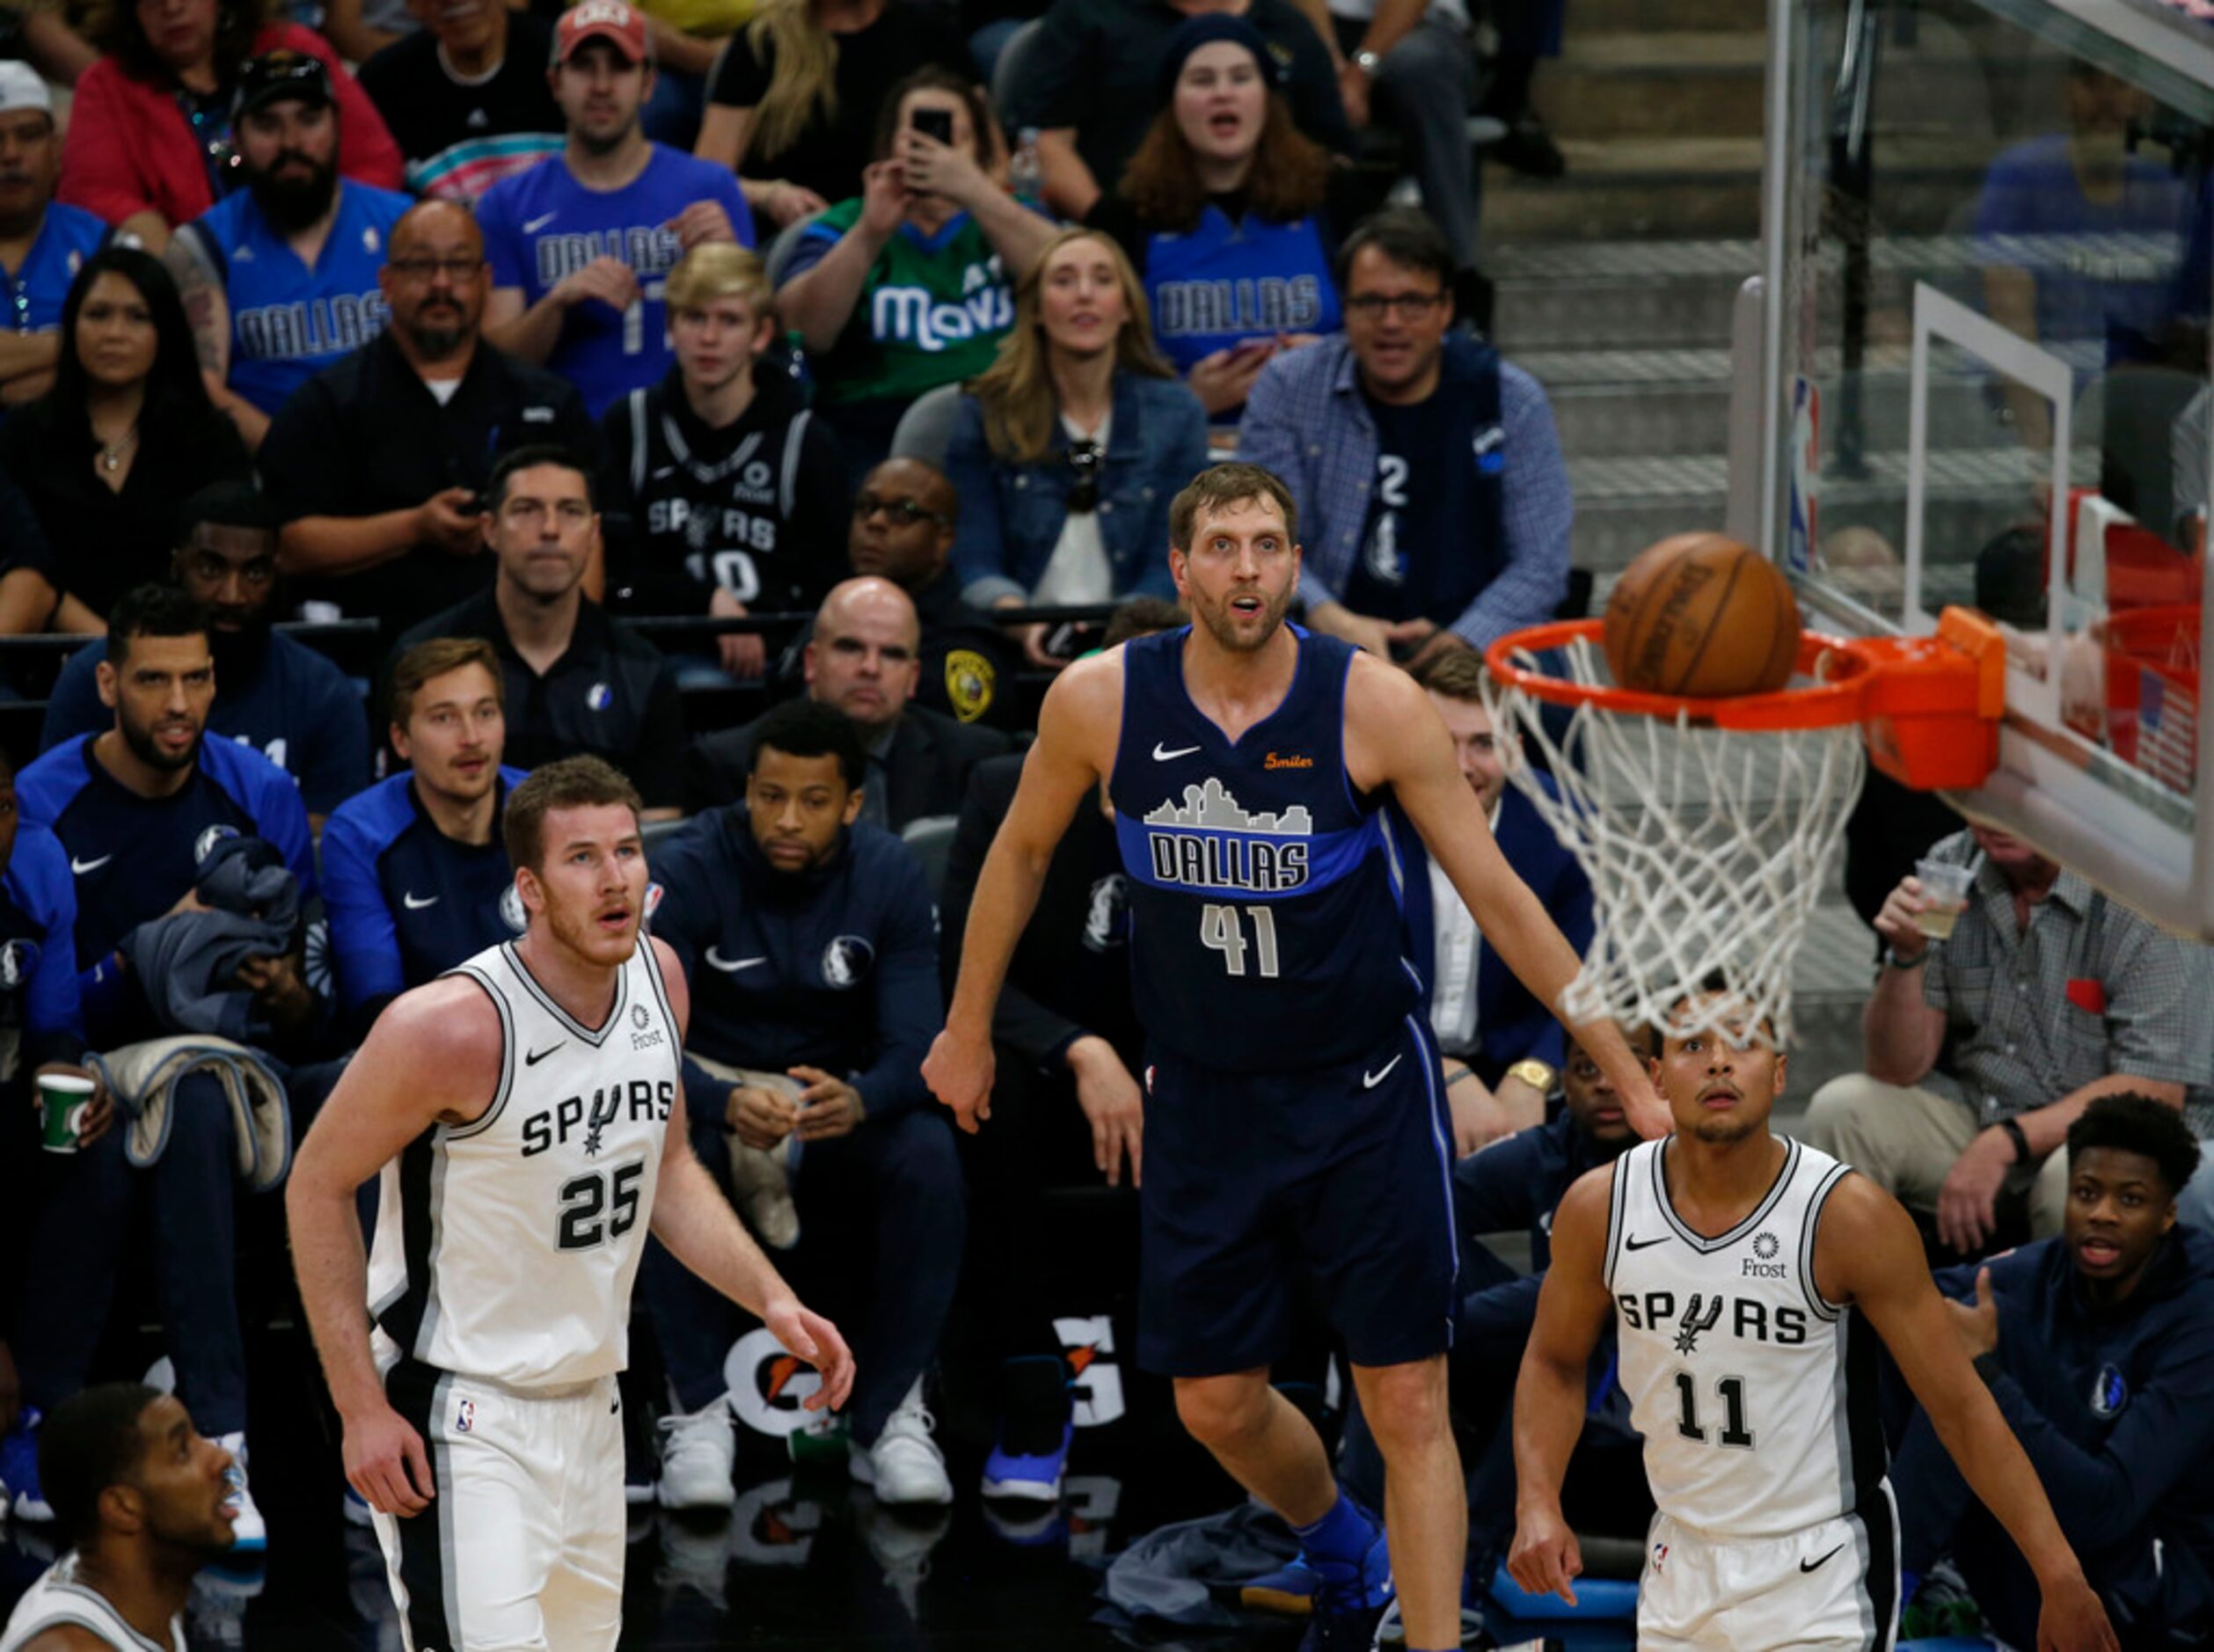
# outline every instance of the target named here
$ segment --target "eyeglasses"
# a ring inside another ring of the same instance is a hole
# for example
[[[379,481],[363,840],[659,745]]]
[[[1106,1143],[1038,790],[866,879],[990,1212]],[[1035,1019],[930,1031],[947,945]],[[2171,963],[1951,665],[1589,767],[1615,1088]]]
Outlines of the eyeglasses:
[[[442,274],[457,283],[474,277],[483,265],[484,259],[475,256],[455,256],[447,258],[415,257],[389,259],[388,266],[397,275],[412,281],[427,283]]]
[[[1396,310],[1403,319],[1418,320],[1447,300],[1447,294],[1440,292],[1429,294],[1411,293],[1392,295],[1363,294],[1346,298],[1343,306],[1347,312],[1370,321],[1379,320],[1389,311]]]
[[[863,519],[881,508],[895,525],[904,528],[926,520],[946,526],[951,526],[950,518],[945,515],[929,510],[912,498],[892,500],[882,498],[864,488],[855,494],[852,504],[855,519]]]
[[[1077,476],[1068,499],[1068,511],[1073,515],[1089,514],[1097,508],[1100,497],[1100,472],[1104,458],[1103,448],[1097,441],[1088,439],[1071,442],[1066,450],[1066,460]]]

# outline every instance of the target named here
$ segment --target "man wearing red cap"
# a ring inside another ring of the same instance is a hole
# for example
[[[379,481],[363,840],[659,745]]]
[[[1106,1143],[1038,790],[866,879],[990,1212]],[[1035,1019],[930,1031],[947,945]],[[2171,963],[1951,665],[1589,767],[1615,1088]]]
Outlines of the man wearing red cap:
[[[551,85],[567,122],[564,151],[488,190],[478,207],[494,284],[486,311],[486,334],[497,347],[551,368],[575,383],[595,418],[618,396],[661,379],[669,364],[664,293],[666,274],[691,247],[711,240],[754,244],[752,219],[732,172],[647,140],[639,125],[639,110],[653,91],[654,71],[645,18],[622,0],[585,0],[563,13],[556,30]]]

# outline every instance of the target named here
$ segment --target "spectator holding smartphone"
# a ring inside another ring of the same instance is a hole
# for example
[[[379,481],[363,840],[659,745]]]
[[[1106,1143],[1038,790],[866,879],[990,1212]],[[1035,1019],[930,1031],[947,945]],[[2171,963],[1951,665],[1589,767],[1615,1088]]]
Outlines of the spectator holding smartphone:
[[[1070,228],[1054,236],[1017,289],[1014,325],[960,405],[947,450],[947,469],[962,504],[953,552],[966,598],[975,606],[1107,603],[1138,594],[1174,596],[1165,556],[1170,499],[1208,460],[1206,419],[1198,399],[1156,351],[1137,276],[1112,239],[1090,229]],[[1053,667],[1067,663],[1044,648],[1046,626],[1032,626],[1024,643],[1034,663]]]
[[[862,196],[833,205],[803,232],[778,293],[779,310],[816,361],[816,406],[838,435],[855,480],[888,455],[899,416],[924,391],[970,377],[990,365],[996,344],[1013,318],[1006,270],[1027,268],[1054,233],[1053,224],[1015,201],[1005,187],[1005,150],[980,89],[943,68],[925,68],[902,82],[886,103]]]
[[[1115,193],[1100,197],[1085,221],[1115,238],[1142,279],[1155,339],[1213,419],[1231,424],[1261,369],[1275,354],[1339,330],[1342,319],[1330,267],[1337,245],[1323,205],[1332,170],[1327,151],[1298,131],[1282,91],[1282,72],[1258,31],[1243,17],[1209,12],[1180,26],[1161,63],[1161,108]]]

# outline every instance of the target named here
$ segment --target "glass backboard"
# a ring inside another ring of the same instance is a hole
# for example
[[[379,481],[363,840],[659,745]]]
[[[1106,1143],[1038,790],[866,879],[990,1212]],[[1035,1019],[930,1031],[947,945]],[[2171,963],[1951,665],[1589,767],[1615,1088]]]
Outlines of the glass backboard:
[[[1773,0],[1765,230],[1766,267],[1758,359],[1759,438],[1737,450],[1734,490],[1751,500],[1765,550],[1793,572],[1812,623],[1867,633],[1926,632],[1947,603],[1973,605],[2002,624],[2008,640],[2008,712],[1998,769],[1980,791],[1951,797],[1963,812],[2018,833],[2168,927],[2214,939],[2214,798],[2207,797],[2210,737],[2197,718],[2199,659],[2213,641],[2201,596],[2210,450],[2208,333],[2214,223],[2214,28],[2162,0]]]

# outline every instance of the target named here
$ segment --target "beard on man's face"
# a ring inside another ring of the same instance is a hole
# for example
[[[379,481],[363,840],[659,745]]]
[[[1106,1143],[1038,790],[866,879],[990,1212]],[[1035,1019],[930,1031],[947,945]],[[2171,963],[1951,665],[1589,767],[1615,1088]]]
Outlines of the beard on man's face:
[[[295,233],[313,224],[330,209],[335,195],[337,179],[336,162],[317,163],[293,149],[281,151],[267,172],[248,167],[245,173],[248,189],[265,216],[280,233]]]

